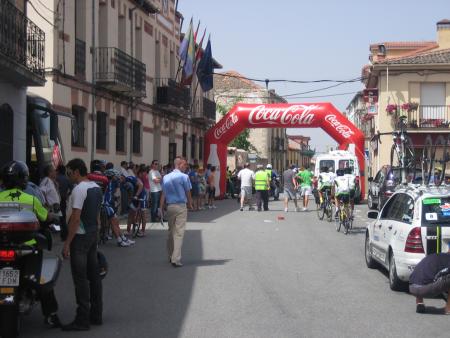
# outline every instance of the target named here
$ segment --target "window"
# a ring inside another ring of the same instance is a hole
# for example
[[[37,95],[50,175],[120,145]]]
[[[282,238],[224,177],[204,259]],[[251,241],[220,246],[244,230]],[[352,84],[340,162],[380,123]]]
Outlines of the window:
[[[142,153],[141,152],[141,122],[137,121],[133,121],[133,143],[132,147],[133,149],[133,153],[138,154]]]
[[[72,146],[80,147],[84,147],[85,145],[85,135],[84,137],[85,129],[85,121],[86,109],[80,106],[74,106],[76,105],[72,106],[72,113],[74,118],[72,121]]]
[[[103,150],[107,150],[107,114],[104,112],[97,112],[96,127],[96,149]]]
[[[187,133],[183,133],[182,140],[182,156],[185,157],[187,156]]]
[[[119,151],[124,152],[125,150],[125,129],[126,121],[124,117],[120,116],[118,116],[116,122],[116,151]]]
[[[334,173],[334,169],[335,161],[333,160],[321,160],[319,166],[319,167],[321,171],[325,166],[329,171],[331,167],[332,168]],[[304,159],[303,160],[304,162]]]
[[[203,137],[199,137],[199,150],[198,159],[201,160],[203,159],[203,150],[204,152],[203,145]]]
[[[191,136],[191,159],[195,159],[196,151],[196,137],[193,133]]]
[[[446,101],[446,83],[421,83],[421,94],[420,98],[421,110],[421,118],[423,119],[422,123],[432,123],[432,121],[425,121],[428,120],[436,120],[445,119]]]
[[[399,193],[392,197],[388,202],[383,211],[381,218],[393,220],[401,222],[411,223],[412,222],[414,207],[414,202],[411,197],[403,193]]]

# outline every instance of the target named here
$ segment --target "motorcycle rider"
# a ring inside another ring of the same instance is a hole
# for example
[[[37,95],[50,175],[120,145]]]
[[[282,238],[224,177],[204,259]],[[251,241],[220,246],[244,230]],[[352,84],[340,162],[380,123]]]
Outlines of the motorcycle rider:
[[[33,211],[40,222],[46,222],[54,218],[56,219],[56,215],[50,214],[47,210],[35,196],[25,193],[24,190],[27,185],[29,177],[29,170],[26,164],[20,161],[11,161],[2,168],[2,178],[4,190],[0,193],[0,202],[12,202],[24,205],[31,206]],[[56,328],[61,326],[59,318],[57,314],[58,304],[53,289],[46,292],[37,289],[40,299],[42,312],[44,316],[44,323],[51,328]],[[39,253],[39,263],[42,263],[42,250]]]
[[[269,181],[269,185],[267,190],[271,193],[270,194],[274,196],[274,200],[277,200],[277,198],[275,198],[274,189],[275,191],[275,183],[276,175],[274,171],[272,170],[272,166],[270,163],[266,165],[266,169],[265,171],[268,177]]]

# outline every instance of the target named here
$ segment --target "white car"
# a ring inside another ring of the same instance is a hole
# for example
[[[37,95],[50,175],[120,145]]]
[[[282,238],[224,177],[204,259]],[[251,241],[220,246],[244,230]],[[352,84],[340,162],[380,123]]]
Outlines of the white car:
[[[365,258],[368,268],[375,268],[378,264],[389,270],[389,283],[392,290],[403,290],[409,280],[410,275],[416,266],[427,254],[443,252],[447,252],[450,248],[450,186],[431,187],[412,185],[395,190],[380,212],[376,211],[368,211],[368,217],[376,220],[367,226],[365,244]]]

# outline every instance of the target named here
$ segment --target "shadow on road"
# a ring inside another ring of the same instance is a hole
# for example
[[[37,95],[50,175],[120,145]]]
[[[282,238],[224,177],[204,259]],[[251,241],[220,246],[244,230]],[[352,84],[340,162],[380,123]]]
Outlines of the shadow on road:
[[[91,327],[89,338],[110,336],[121,337],[179,337],[191,300],[198,268],[225,265],[229,259],[203,260],[203,253],[202,234],[200,230],[186,230],[183,249],[183,258],[184,268],[174,268],[169,264],[166,252],[167,230],[149,230],[147,237],[138,240],[134,246],[129,248],[118,248],[112,240],[101,247],[109,262],[109,272],[103,284],[104,288],[104,325],[100,327]],[[59,314],[62,321],[66,323],[72,320],[75,312],[74,290],[70,272],[70,264],[65,261],[55,292],[59,302]],[[71,337],[88,336],[74,333],[63,333],[57,329],[49,330],[44,327],[43,320],[39,306],[28,316],[24,317],[21,337]]]

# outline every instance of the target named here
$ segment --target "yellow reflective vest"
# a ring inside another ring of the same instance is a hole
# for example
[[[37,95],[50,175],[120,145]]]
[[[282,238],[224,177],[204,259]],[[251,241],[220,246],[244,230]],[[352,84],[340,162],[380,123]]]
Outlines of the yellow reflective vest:
[[[255,175],[255,190],[268,190],[268,186],[267,182],[268,178],[267,174],[265,171],[259,170],[261,171],[257,171]]]
[[[272,179],[272,169],[266,169],[265,172],[267,174],[269,181],[270,183]],[[266,190],[270,190],[270,184],[269,184]]]

